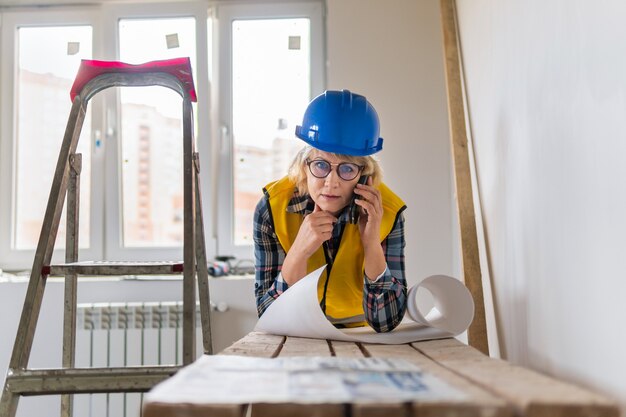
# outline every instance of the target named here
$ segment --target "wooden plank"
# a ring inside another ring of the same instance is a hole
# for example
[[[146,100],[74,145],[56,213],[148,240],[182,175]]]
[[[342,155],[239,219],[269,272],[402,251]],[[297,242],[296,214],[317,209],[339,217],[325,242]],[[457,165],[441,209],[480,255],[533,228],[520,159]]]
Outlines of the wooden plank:
[[[417,349],[433,360],[469,380],[508,400],[513,406],[517,414],[529,417],[619,417],[619,409],[616,403],[601,395],[569,383],[563,382],[531,370],[514,365],[502,360],[490,358],[482,354],[477,350],[454,339],[439,340],[420,342],[411,344]]]
[[[258,332],[252,332],[219,353],[225,355],[237,355],[259,357],[273,357],[277,356],[282,347],[285,340],[285,336],[280,336]]]
[[[261,403],[263,404],[252,404],[251,409],[251,417],[334,417],[344,417],[350,415],[346,411],[348,407],[343,404],[297,404],[293,403],[279,404]]]
[[[331,350],[329,344],[326,340],[320,339],[293,337],[287,337],[282,349],[280,352],[280,357],[291,356],[331,356]]]
[[[464,394],[464,398],[422,400],[414,402],[411,407],[396,406],[397,415],[409,415],[423,417],[435,417],[439,416],[454,417],[480,417],[484,416],[497,417],[508,417],[513,416],[513,410],[506,401],[480,388],[466,379],[443,367],[419,352],[410,345],[385,345],[363,344],[365,351],[372,356],[402,358],[413,364],[417,365],[420,369],[442,380]],[[373,410],[358,415],[376,415]]]
[[[445,68],[451,142],[455,177],[455,182],[462,254],[463,277],[465,283],[472,295],[475,305],[475,312],[474,319],[468,330],[468,336],[469,344],[475,347],[485,354],[489,354],[487,335],[481,270],[480,265],[469,158],[462,82],[456,18],[455,0],[440,0],[441,16],[444,44]]]
[[[223,405],[215,404],[209,406],[194,404],[179,404],[151,402],[144,405],[142,412],[142,417],[209,417],[244,417],[246,414],[246,405],[235,405],[227,404]]]
[[[331,349],[334,356],[341,357],[348,357],[355,358],[364,357],[364,355],[357,343],[352,342],[334,341],[330,341]]]
[[[252,332],[219,353],[225,355],[238,355],[259,357],[272,358],[278,356],[284,344],[287,337],[258,332]],[[245,403],[244,408],[246,410],[250,407],[251,414],[258,415],[263,415],[268,406],[259,404],[251,405]],[[214,410],[211,406],[211,412],[215,411],[226,412],[226,407],[218,407],[218,410]],[[236,414],[237,406],[230,406],[232,412]],[[204,413],[204,416],[213,414]],[[197,417],[202,417],[199,413]],[[191,413],[189,416],[192,417]]]
[[[172,404],[166,403],[153,402],[145,404],[143,411],[143,417],[175,417],[179,416],[194,417],[204,417],[208,416],[225,417],[242,417],[246,415],[248,404]],[[235,355],[270,358],[277,356],[283,344],[286,337],[258,332],[252,332],[247,335],[219,353],[221,355]]]
[[[251,417],[289,417],[293,416],[304,417],[343,417],[348,415],[349,406],[342,404],[297,404],[293,403],[283,404],[278,404],[263,403],[261,404],[251,404]],[[326,340],[294,337],[287,337],[279,353],[279,357],[296,356],[331,356],[332,352],[329,344]]]
[[[388,416],[399,417],[408,417],[412,416],[411,403],[406,403],[399,402],[395,403],[384,403],[379,404],[371,403],[357,403],[351,405],[352,412],[351,416],[356,417],[384,417]],[[447,416],[447,414],[441,414],[441,416]]]
[[[357,403],[351,404],[351,417],[357,417],[382,416],[393,416],[402,417],[409,416],[410,406],[402,402],[396,402],[394,403],[377,404],[369,403]],[[337,357],[342,357],[357,358],[370,356],[359,347],[359,344],[352,342],[331,341],[331,346],[332,350]]]

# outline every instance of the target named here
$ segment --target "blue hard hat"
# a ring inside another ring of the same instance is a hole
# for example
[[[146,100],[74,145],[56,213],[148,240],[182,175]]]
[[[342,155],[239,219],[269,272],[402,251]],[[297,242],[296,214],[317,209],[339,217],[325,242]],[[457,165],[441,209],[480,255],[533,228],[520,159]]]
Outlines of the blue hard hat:
[[[352,93],[346,89],[341,91],[326,91],[312,100],[309,104],[304,114],[302,126],[296,126],[295,132],[296,136],[315,148],[328,152],[347,155],[362,156],[374,154],[382,149],[383,139],[379,137],[380,127],[377,112],[364,96]]]

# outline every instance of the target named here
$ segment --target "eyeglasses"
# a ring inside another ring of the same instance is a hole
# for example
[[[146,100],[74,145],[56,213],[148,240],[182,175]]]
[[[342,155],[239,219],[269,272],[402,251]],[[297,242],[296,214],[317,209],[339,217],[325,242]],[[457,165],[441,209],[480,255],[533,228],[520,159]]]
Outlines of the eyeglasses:
[[[340,178],[346,181],[350,181],[356,178],[364,167],[353,163],[343,162],[338,164],[334,164],[322,159],[316,159],[314,160],[306,160],[306,162],[312,175],[317,178],[324,178],[328,176],[332,170],[333,165],[337,167],[337,173]]]

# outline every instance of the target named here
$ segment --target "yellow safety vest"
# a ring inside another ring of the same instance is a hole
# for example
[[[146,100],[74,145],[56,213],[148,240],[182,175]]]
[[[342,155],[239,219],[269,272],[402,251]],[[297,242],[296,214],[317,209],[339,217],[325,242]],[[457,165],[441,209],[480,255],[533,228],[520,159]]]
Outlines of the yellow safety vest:
[[[365,326],[363,305],[364,253],[358,225],[346,223],[344,227],[339,247],[335,256],[329,277],[326,268],[318,282],[318,301],[322,301],[325,295],[325,313],[331,322],[347,324],[356,322]],[[287,207],[294,193],[295,184],[285,177],[267,185],[264,189],[265,194],[268,199],[275,233],[286,254],[294,242],[304,218],[301,214],[287,212]],[[399,213],[406,207],[403,201],[384,184],[377,186],[381,193],[384,211],[380,231],[380,237],[381,243],[388,236],[395,224]],[[307,274],[328,263],[322,246],[308,259],[307,268]]]

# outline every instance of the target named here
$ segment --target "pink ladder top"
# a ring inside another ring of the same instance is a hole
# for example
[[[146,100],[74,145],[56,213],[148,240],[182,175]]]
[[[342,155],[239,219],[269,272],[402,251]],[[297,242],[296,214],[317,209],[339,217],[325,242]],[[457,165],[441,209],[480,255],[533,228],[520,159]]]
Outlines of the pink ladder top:
[[[91,80],[103,74],[112,73],[165,73],[170,74],[177,78],[184,86],[192,102],[197,102],[197,97],[194,85],[190,61],[188,57],[154,61],[136,65],[115,61],[82,60],[75,80],[70,92],[70,96],[72,101],[81,91],[84,86]]]

